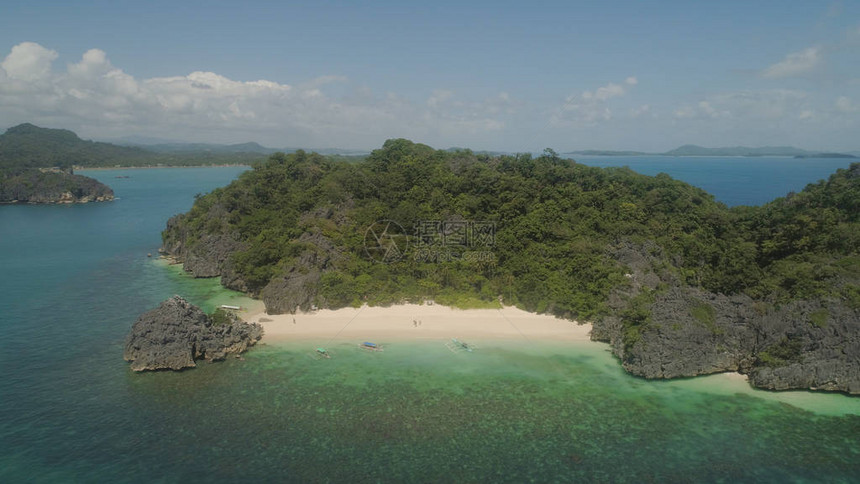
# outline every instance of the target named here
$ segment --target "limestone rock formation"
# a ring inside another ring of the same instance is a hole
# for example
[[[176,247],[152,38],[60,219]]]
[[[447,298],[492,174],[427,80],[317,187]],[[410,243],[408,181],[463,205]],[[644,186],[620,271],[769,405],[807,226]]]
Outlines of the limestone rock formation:
[[[260,325],[246,323],[233,316],[229,323],[217,324],[198,307],[191,304],[179,296],[175,296],[163,302],[159,307],[141,315],[134,324],[125,344],[124,359],[131,362],[131,368],[136,371],[171,369],[179,370],[196,366],[195,360],[203,359],[209,361],[222,360],[231,354],[240,354],[261,339],[264,330]]]

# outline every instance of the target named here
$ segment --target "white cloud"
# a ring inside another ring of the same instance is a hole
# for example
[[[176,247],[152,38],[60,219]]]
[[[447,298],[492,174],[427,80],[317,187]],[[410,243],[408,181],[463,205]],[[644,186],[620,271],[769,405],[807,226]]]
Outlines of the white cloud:
[[[436,108],[442,103],[448,100],[453,96],[453,91],[438,89],[433,91],[432,95],[427,101],[427,105],[432,108]]]
[[[612,98],[621,96],[625,94],[626,90],[623,86],[616,84],[610,83],[605,86],[600,87],[593,93],[589,91],[584,91],[582,94],[582,98],[588,100],[594,99],[598,101],[605,101]]]
[[[838,112],[843,113],[852,113],[860,111],[860,106],[855,105],[852,100],[844,96],[840,96],[835,103],[835,107]]]
[[[630,76],[621,84],[609,83],[592,91],[588,90],[584,91],[578,96],[574,95],[568,96],[563,107],[551,117],[550,124],[555,125],[569,123],[591,125],[595,123],[612,119],[613,115],[612,111],[607,104],[609,100],[621,97],[627,94],[630,88],[638,83],[637,78]]]
[[[728,118],[767,120],[778,120],[783,118],[797,116],[807,105],[807,94],[800,91],[781,89],[759,91],[740,91],[718,94],[692,104],[685,104],[674,110],[674,117],[680,119],[705,119]]]
[[[41,79],[49,73],[51,68],[51,64],[58,56],[57,52],[45,48],[38,44],[31,42],[24,42],[13,47],[5,59],[0,65],[5,72],[7,79],[26,81],[35,81]]]
[[[630,118],[637,118],[641,116],[646,115],[651,113],[651,106],[647,104],[644,104],[630,110]]]
[[[772,65],[761,71],[761,77],[774,79],[781,78],[794,77],[808,73],[815,69],[821,63],[821,50],[816,47],[811,47],[801,51],[789,54],[783,60]]]
[[[255,139],[277,146],[293,145],[313,147],[333,146],[365,148],[378,146],[385,138],[402,136],[424,141],[470,144],[465,137],[497,132],[506,126],[505,118],[516,112],[517,103],[506,93],[478,101],[458,101],[450,90],[436,90],[424,105],[406,101],[393,92],[378,97],[368,88],[358,88],[351,94],[336,98],[326,95],[326,85],[349,81],[341,76],[321,76],[306,82],[293,85],[264,80],[239,81],[211,72],[200,71],[181,76],[136,79],[111,63],[103,50],[91,49],[61,72],[51,68],[59,54],[34,43],[23,43],[15,46],[0,65],[0,125],[11,125],[26,121],[53,127],[66,127],[103,137],[137,134],[194,140],[234,142]]]

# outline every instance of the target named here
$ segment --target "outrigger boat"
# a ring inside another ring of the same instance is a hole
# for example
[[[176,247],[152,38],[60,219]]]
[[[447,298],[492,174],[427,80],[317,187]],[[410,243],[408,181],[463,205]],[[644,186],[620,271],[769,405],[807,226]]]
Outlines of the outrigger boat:
[[[458,353],[464,351],[471,352],[477,348],[477,346],[457,339],[458,338],[451,338],[453,339],[445,344],[448,349],[455,353]]]
[[[364,342],[360,344],[359,343],[358,347],[365,350],[379,352],[383,351],[383,350],[382,346],[375,343],[369,342]]]
[[[327,359],[333,358],[331,352],[324,348],[318,346],[313,352],[308,355],[316,360]]]

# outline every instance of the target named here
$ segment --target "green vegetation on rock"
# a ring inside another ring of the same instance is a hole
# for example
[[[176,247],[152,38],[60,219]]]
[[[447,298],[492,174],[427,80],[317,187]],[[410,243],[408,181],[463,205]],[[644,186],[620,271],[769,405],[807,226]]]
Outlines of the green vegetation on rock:
[[[823,308],[818,310],[817,310],[810,314],[810,322],[815,326],[819,328],[823,328],[826,326],[829,315],[829,311]]]
[[[719,333],[719,329],[716,325],[716,311],[714,307],[707,303],[700,301],[694,303],[691,309],[691,315],[700,323],[715,333]]]

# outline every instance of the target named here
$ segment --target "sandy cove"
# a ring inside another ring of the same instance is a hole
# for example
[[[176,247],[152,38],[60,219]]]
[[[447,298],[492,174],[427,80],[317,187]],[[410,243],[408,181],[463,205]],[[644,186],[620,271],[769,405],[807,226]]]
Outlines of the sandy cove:
[[[387,342],[397,340],[447,340],[453,337],[476,341],[504,339],[522,339],[540,341],[590,341],[591,324],[583,324],[550,316],[531,313],[512,307],[497,309],[476,309],[462,310],[439,305],[423,305],[407,304],[387,307],[344,308],[336,310],[320,310],[307,313],[269,315],[261,311],[244,316],[245,321],[260,323],[265,329],[264,342],[304,340],[342,342],[347,341],[364,341]]]

